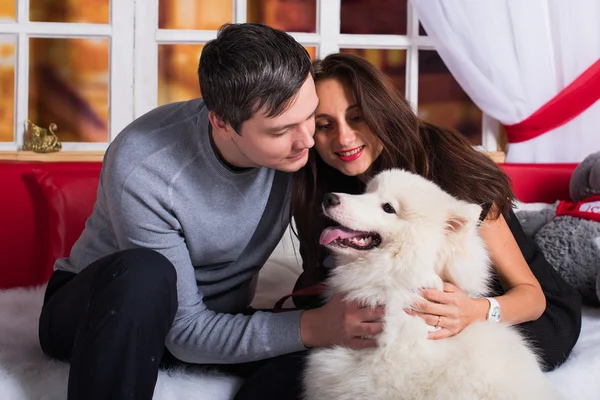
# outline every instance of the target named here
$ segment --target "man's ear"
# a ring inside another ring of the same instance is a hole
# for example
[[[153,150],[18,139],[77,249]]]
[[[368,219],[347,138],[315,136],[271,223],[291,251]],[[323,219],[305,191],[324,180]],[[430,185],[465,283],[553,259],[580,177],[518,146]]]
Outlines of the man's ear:
[[[476,204],[473,204],[462,201],[458,201],[455,207],[451,210],[446,222],[446,228],[447,232],[452,233],[459,232],[465,228],[473,226],[477,224],[482,211],[482,207]]]
[[[231,136],[235,133],[233,129],[230,124],[226,122],[213,111],[209,111],[208,116],[214,132],[220,136],[224,140],[231,140]]]

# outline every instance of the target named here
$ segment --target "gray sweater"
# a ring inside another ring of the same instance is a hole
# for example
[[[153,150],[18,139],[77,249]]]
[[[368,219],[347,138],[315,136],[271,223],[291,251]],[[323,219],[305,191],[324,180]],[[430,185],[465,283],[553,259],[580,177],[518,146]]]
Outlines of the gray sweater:
[[[292,175],[265,168],[258,168],[235,172],[224,165],[215,153],[210,143],[208,112],[202,99],[189,101],[162,106],[137,119],[122,131],[108,149],[105,156],[94,211],[68,257],[57,261],[55,268],[77,273],[95,260],[119,250],[140,247],[156,250],[166,256],[173,264],[177,273],[178,310],[172,327],[166,339],[166,348],[180,360],[196,363],[239,363],[262,359],[305,349],[300,337],[300,311],[276,314],[260,311],[250,316],[240,314],[248,307],[253,297],[259,271],[280,240],[289,222],[289,198]]]

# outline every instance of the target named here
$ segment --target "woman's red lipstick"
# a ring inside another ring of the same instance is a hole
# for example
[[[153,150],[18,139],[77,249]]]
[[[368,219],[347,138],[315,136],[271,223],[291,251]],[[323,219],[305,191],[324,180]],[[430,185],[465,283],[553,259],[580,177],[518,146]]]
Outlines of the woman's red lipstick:
[[[335,153],[342,161],[346,162],[350,162],[355,160],[359,158],[362,154],[365,146],[361,146],[341,152],[337,152]]]

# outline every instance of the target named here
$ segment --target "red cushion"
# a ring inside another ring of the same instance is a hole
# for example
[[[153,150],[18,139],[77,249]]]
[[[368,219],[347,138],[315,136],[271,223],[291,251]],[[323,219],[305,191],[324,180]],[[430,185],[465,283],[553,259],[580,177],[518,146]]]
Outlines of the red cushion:
[[[2,190],[0,197],[0,288],[6,288],[39,284],[45,281],[51,272],[56,258],[68,255],[70,248],[82,231],[85,220],[93,208],[101,166],[99,162],[81,162],[53,163],[0,161],[0,186]],[[515,195],[523,202],[553,202],[558,199],[569,199],[569,179],[577,164],[501,164],[502,169],[512,178]]]
[[[41,208],[41,212],[47,212],[48,223],[47,228],[48,262],[53,264],[56,259],[68,256],[73,245],[84,229],[86,220],[91,214],[95,203],[99,176],[98,171],[81,170],[81,169],[52,171],[33,169],[32,174],[39,187],[44,198],[43,202],[36,204],[36,207]],[[47,269],[47,274],[51,273],[51,269]]]
[[[43,171],[47,172],[52,181],[61,181],[67,177],[60,172],[79,172],[79,178],[85,175],[96,178],[96,183],[75,188],[69,185],[69,190],[77,189],[76,193],[86,196],[89,202],[87,205],[76,205],[69,200],[66,205],[70,208],[67,214],[77,219],[81,218],[76,210],[85,208],[91,211],[96,194],[97,181],[101,167],[100,162],[60,162],[56,163],[9,161],[0,161],[0,185],[2,189],[0,197],[0,289],[21,286],[35,285],[43,283],[52,271],[57,252],[63,250],[79,235],[83,227],[82,223],[75,223],[76,231],[58,238],[59,245],[54,245],[58,230],[51,227],[50,210],[55,210],[53,196],[48,196],[49,191],[43,190],[32,171],[38,169],[37,176]],[[65,221],[66,226],[72,226],[70,222]],[[67,193],[65,188],[61,193]],[[56,189],[60,186],[55,184]]]
[[[574,163],[564,164],[499,164],[505,173],[511,178],[512,182],[513,190],[517,199],[525,203],[539,202],[548,203],[552,203],[558,200],[566,200],[570,199],[569,190],[569,186],[571,175],[578,164]]]

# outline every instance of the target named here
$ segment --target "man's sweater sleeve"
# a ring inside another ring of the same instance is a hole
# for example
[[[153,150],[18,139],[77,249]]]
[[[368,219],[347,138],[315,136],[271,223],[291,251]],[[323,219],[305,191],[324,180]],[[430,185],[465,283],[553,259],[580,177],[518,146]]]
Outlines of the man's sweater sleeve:
[[[114,228],[119,248],[147,248],[159,252],[168,258],[176,269],[178,308],[173,325],[166,339],[166,346],[171,353],[182,361],[202,364],[206,363],[223,364],[247,362],[276,356],[306,349],[300,339],[300,311],[279,313],[257,312],[251,316],[216,313],[206,307],[195,280],[194,270],[180,224],[172,211],[168,191],[168,185],[162,186],[162,182],[148,182],[148,176],[137,174],[135,170],[125,175],[116,171],[103,171],[101,179],[109,214]]]

